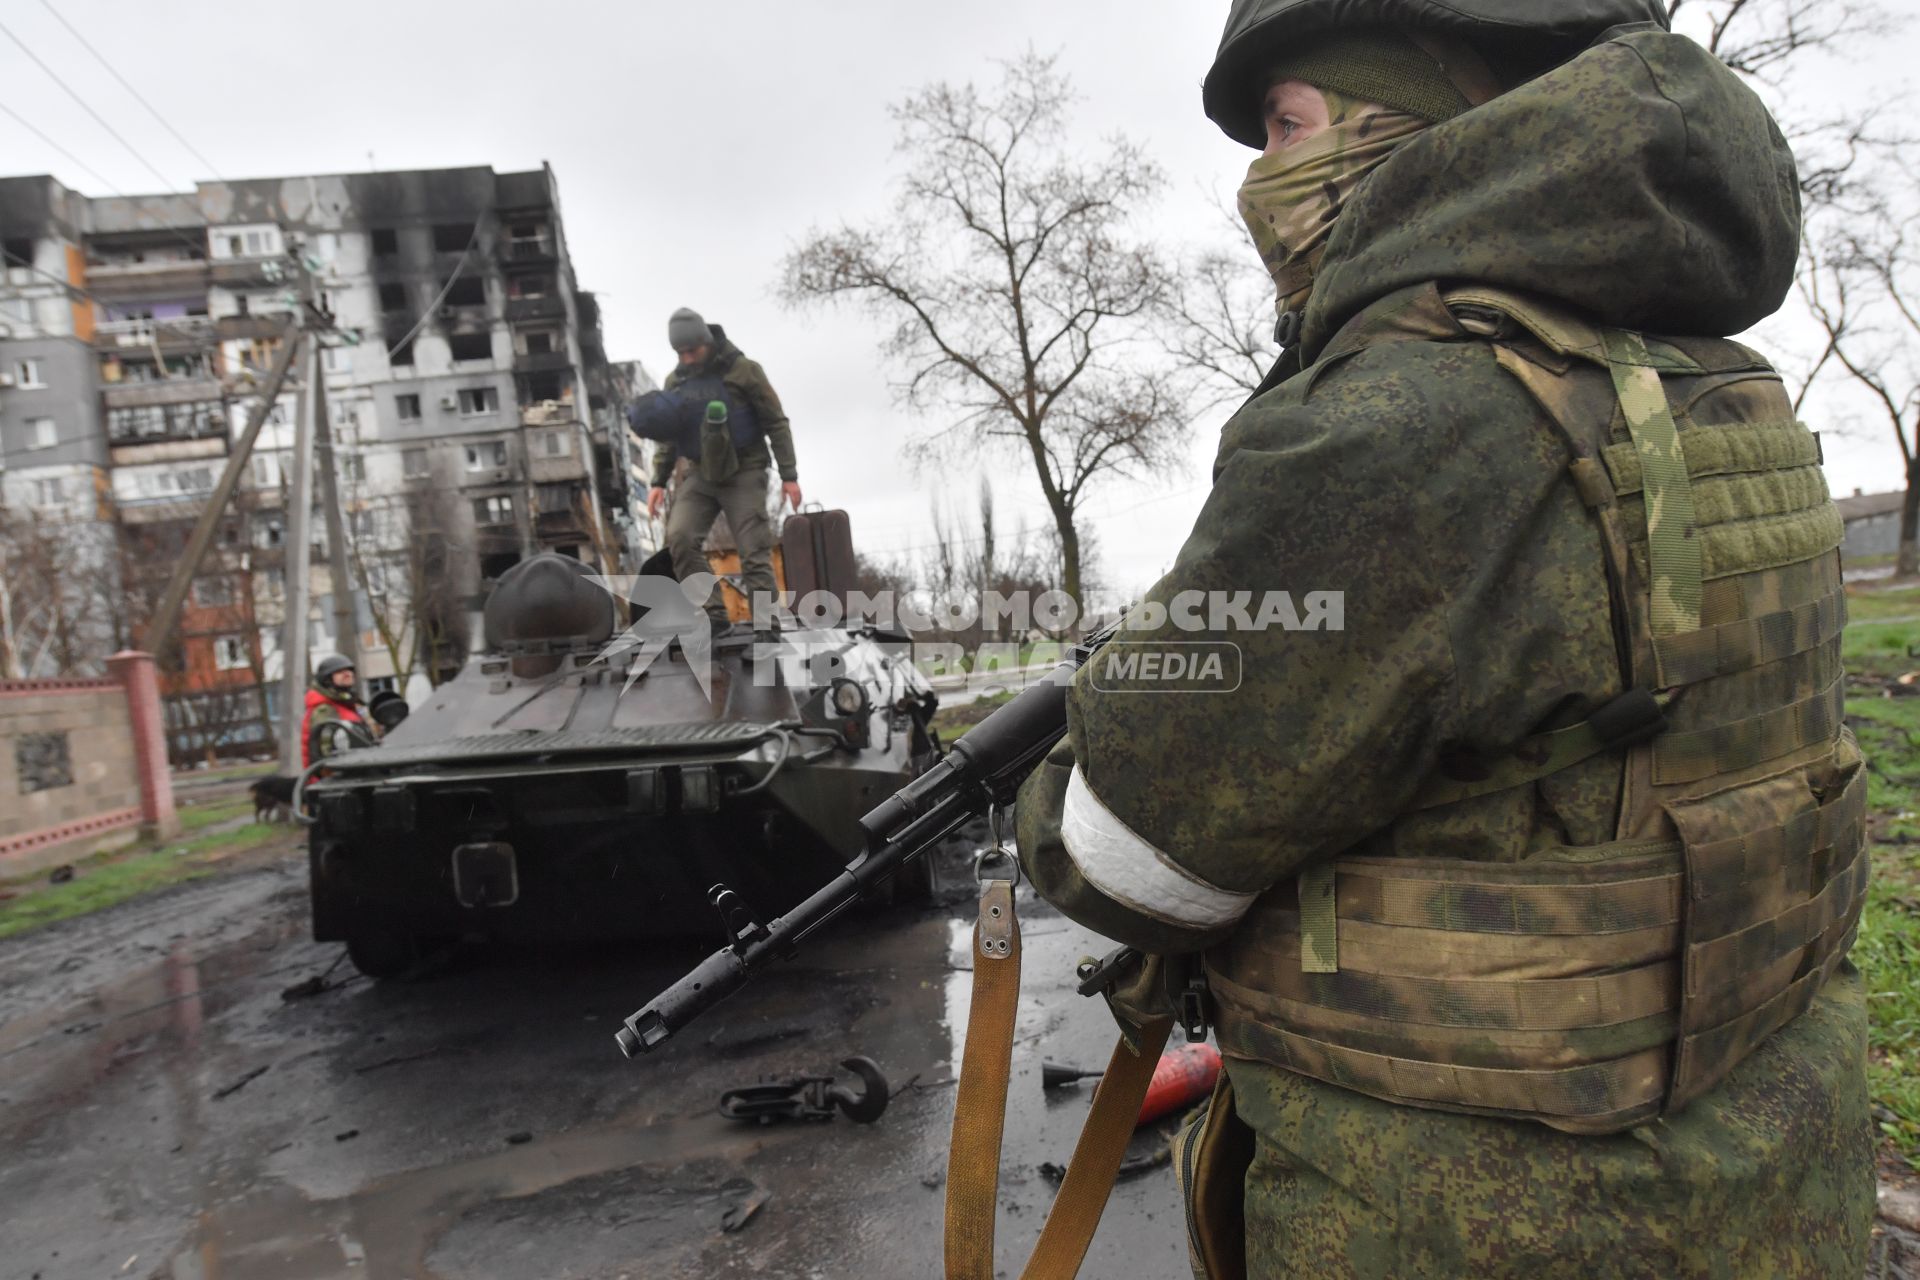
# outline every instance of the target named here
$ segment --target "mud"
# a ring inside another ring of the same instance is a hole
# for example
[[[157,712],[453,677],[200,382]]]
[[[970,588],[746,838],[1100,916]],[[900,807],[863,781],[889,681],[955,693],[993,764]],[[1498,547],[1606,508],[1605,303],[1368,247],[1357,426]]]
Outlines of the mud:
[[[307,940],[303,860],[191,885],[0,945],[0,1271],[10,1277],[418,1277],[936,1276],[956,1041],[966,1012],[966,904],[850,916],[831,943],[748,990],[655,1055],[629,1064],[612,1045],[617,1021],[696,960],[704,948],[469,949],[424,978],[393,985],[354,981],[303,1000],[282,1001],[281,990],[336,963],[339,948]],[[1071,992],[1073,961],[1104,946],[1035,902],[1023,906],[1027,954],[1005,1159],[999,1264],[1016,1273],[1053,1191],[1037,1168],[1069,1154],[1090,1090],[1042,1096],[1040,1058],[1099,1064],[1112,1043],[1104,1010]],[[741,1127],[713,1113],[720,1091],[764,1076],[828,1070],[852,1052],[875,1057],[895,1084],[892,1105],[878,1122]],[[1185,1276],[1183,1234],[1170,1172],[1162,1167],[1120,1186],[1084,1271],[1086,1276]],[[723,1217],[761,1200],[739,1231],[723,1231]]]

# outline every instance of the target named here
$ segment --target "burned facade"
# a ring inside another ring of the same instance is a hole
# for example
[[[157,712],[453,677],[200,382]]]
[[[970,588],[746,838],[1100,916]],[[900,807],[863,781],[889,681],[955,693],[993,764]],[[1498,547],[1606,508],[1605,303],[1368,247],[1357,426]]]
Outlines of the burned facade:
[[[351,570],[342,584],[328,574],[324,519],[313,518],[309,651],[335,650],[333,593],[351,592],[363,676],[374,689],[452,673],[465,660],[478,598],[497,575],[535,552],[554,549],[611,572],[635,561],[632,475],[616,397],[627,381],[607,363],[592,296],[577,289],[551,168],[511,174],[480,168],[204,182],[191,194],[89,199],[46,177],[0,179],[0,237],[6,252],[0,311],[0,488],[10,515],[96,529],[129,616],[156,599],[250,412],[304,290],[334,319],[320,349]],[[163,655],[178,753],[243,750],[267,738],[281,669],[287,488],[302,381],[294,379],[272,406],[236,499],[191,590],[173,654]]]

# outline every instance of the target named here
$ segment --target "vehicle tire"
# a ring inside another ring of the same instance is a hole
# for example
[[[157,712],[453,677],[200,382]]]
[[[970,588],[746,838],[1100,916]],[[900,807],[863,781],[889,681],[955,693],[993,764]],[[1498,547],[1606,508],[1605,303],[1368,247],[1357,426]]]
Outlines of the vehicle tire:
[[[374,979],[385,979],[400,976],[417,966],[426,954],[420,940],[411,935],[395,932],[369,932],[352,935],[347,942],[347,954],[352,965],[364,976]]]

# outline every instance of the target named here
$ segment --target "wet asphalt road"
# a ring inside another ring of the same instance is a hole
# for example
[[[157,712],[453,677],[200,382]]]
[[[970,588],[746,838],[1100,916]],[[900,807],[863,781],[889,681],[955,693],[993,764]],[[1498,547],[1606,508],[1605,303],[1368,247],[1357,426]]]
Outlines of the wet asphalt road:
[[[769,976],[651,1057],[629,1064],[611,1042],[617,1021],[705,953],[701,946],[577,950],[469,949],[433,974],[404,983],[353,982],[310,998],[283,1002],[282,989],[330,967],[341,948],[308,940],[304,856],[193,885],[0,943],[0,1277],[99,1278],[527,1277],[937,1276],[953,1071],[967,1007],[969,896],[945,908],[869,912],[847,919],[832,942]],[[1071,991],[1073,961],[1105,945],[1037,903],[1023,901],[1025,976],[1004,1160],[998,1261],[1015,1275],[1053,1193],[1037,1166],[1066,1160],[1086,1106],[1085,1087],[1047,1099],[1039,1087],[1040,1058],[1099,1066],[1112,1044],[1105,1010]],[[852,1052],[876,1058],[898,1091],[879,1122],[742,1127],[714,1114],[719,1092],[767,1074],[826,1071]],[[1091,1278],[1188,1275],[1173,1177],[1164,1165],[1118,1187],[1082,1274]],[[723,1216],[765,1198],[740,1231],[722,1231]]]

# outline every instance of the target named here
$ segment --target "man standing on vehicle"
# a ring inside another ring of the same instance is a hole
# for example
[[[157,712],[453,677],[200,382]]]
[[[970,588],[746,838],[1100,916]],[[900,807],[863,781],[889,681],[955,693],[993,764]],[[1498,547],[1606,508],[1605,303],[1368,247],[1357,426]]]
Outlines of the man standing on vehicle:
[[[336,735],[327,731],[325,726],[331,723],[350,724],[372,739],[374,729],[361,712],[355,691],[356,671],[349,659],[340,655],[329,655],[318,664],[312,684],[307,692],[301,727],[302,768],[310,766],[315,758],[323,758],[339,749],[331,741]]]
[[[661,392],[649,393],[627,411],[634,433],[656,441],[647,514],[656,519],[667,504],[667,487],[678,459],[685,457],[692,465],[676,490],[665,533],[676,577],[682,580],[709,568],[701,545],[718,515],[725,513],[740,555],[742,588],[750,602],[776,591],[771,560],[773,533],[767,510],[767,469],[777,462],[783,498],[797,511],[802,500],[789,420],[763,368],[727,339],[720,325],[709,326],[697,312],[682,307],[669,318],[668,338],[679,359]],[[716,631],[728,624],[724,601],[717,587],[705,604]]]
[[[1242,667],[1230,692],[1153,690],[1093,658],[1070,690],[1068,735],[1019,796],[1021,857],[1038,890],[1079,922],[1155,957],[1112,996],[1122,1020],[1157,1020],[1202,978],[1227,1082],[1178,1161],[1203,1274],[1317,1277],[1860,1276],[1875,1206],[1861,979],[1845,960],[1865,895],[1864,770],[1841,707],[1839,536],[1815,441],[1762,357],[1727,338],[1771,314],[1789,289],[1799,237],[1798,185],[1787,145],[1755,95],[1699,45],[1670,34],[1658,0],[1236,0],[1203,94],[1209,115],[1234,139],[1258,148],[1239,205],[1279,294],[1285,352],[1264,386],[1224,427],[1209,499],[1172,569],[1118,640],[1144,648],[1212,639],[1237,645]],[[1177,596],[1343,591],[1340,628],[1182,631]]]

